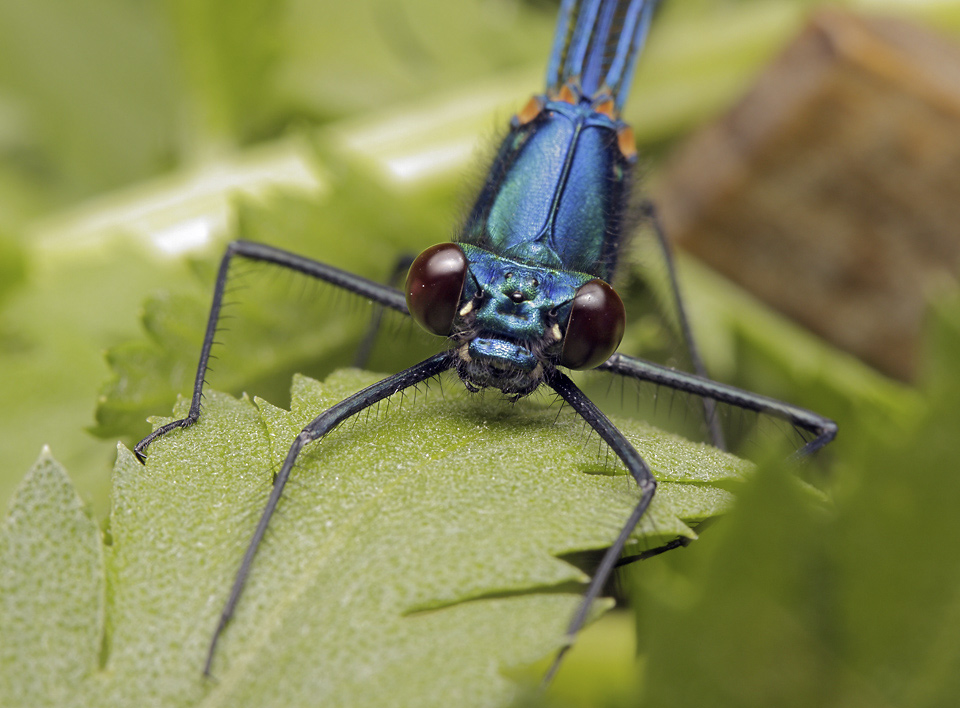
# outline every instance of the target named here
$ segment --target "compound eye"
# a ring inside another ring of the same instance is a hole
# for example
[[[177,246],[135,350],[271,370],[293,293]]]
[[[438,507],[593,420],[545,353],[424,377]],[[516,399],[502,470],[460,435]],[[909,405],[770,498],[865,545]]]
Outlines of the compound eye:
[[[467,259],[460,247],[452,243],[443,243],[428,248],[415,259],[408,273],[405,289],[407,306],[414,320],[427,331],[437,335],[448,336],[451,332],[467,274]]]
[[[603,280],[593,279],[579,288],[574,298],[564,337],[560,360],[561,365],[577,370],[591,369],[601,364],[611,356],[619,345],[625,330],[625,310],[621,300],[613,288]]]

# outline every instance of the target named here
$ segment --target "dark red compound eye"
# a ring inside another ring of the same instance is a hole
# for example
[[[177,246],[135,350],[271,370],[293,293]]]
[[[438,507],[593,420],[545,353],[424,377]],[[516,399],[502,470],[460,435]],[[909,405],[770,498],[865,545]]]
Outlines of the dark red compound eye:
[[[591,369],[601,364],[611,356],[619,345],[625,331],[625,310],[621,300],[613,288],[603,280],[593,279],[579,288],[574,298],[564,337],[560,360],[561,365],[578,370]]]
[[[461,248],[453,243],[443,243],[428,248],[415,259],[408,273],[405,290],[407,306],[414,320],[427,331],[437,335],[448,336],[451,332],[467,274],[467,259]]]

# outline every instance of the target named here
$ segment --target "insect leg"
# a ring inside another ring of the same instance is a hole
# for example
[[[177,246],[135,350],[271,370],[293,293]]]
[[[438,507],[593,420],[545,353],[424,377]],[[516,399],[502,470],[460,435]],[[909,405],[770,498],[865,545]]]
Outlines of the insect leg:
[[[666,265],[673,302],[682,336],[695,374],[708,379],[708,373],[699,352],[688,318],[677,278],[671,246],[664,230],[655,204],[646,200],[642,205],[643,214],[651,223]],[[703,397],[704,415],[712,444],[719,449],[726,449],[723,432],[716,414],[716,407],[714,401]]]
[[[384,379],[356,393],[333,406],[309,423],[294,440],[279,471],[275,476],[271,493],[254,533],[245,553],[210,643],[203,673],[209,676],[216,647],[219,639],[235,610],[250,572],[253,561],[298,456],[304,445],[323,437],[346,419],[386,398],[433,377],[452,367],[454,363],[448,352],[441,352],[412,367]]]
[[[745,409],[773,416],[814,434],[815,438],[795,452],[794,457],[802,457],[810,454],[829,443],[836,436],[837,426],[834,421],[808,410],[699,376],[636,358],[617,353],[596,369],[643,381],[648,381],[674,389],[698,395],[707,400],[726,403]],[[680,538],[658,548],[633,556],[620,558],[618,565],[622,566],[679,547],[689,545],[690,539]],[[702,523],[698,530],[704,528]]]
[[[651,502],[656,488],[656,481],[646,464],[629,441],[589,399],[562,372],[554,371],[547,376],[547,383],[599,433],[602,438],[625,464],[640,488],[641,497],[613,545],[606,551],[587,589],[582,602],[567,629],[567,643],[558,654],[544,679],[545,684],[554,675],[565,653],[584,624],[592,603],[599,595],[614,569],[619,565],[623,548]],[[620,354],[615,354],[597,369],[667,386],[674,389],[695,394],[716,401],[775,416],[814,434],[814,438],[795,453],[797,457],[808,455],[829,443],[836,436],[837,426],[835,422],[808,410],[682,371]]]
[[[555,658],[544,679],[544,685],[552,679],[564,655],[585,623],[591,605],[600,594],[615,567],[629,538],[653,499],[657,483],[648,466],[630,442],[583,392],[562,372],[553,369],[547,376],[546,382],[594,429],[624,463],[637,483],[641,493],[640,499],[615,541],[605,552],[589,584],[578,609],[568,626],[566,634],[567,642]]]
[[[238,240],[230,243],[227,247],[219,267],[211,306],[194,383],[190,409],[185,418],[165,424],[137,443],[133,450],[140,461],[144,462],[147,447],[156,439],[177,428],[185,428],[197,420],[200,413],[204,381],[221,311],[223,295],[229,274],[230,263],[234,257],[241,257],[249,260],[269,263],[293,270],[329,283],[371,300],[380,305],[409,315],[404,296],[397,290],[339,269],[287,251],[258,243]]]
[[[357,368],[365,368],[370,356],[382,323],[383,311],[383,306],[376,306],[367,330],[354,358],[353,366]],[[411,254],[402,254],[397,260],[387,284],[392,288],[396,289],[400,287],[416,256]]]
[[[729,385],[713,381],[707,378],[637,358],[616,353],[596,369],[643,381],[647,381],[737,407],[773,416],[812,433],[815,437],[795,452],[794,457],[803,457],[821,448],[833,440],[837,432],[837,425],[834,421],[806,409]]]

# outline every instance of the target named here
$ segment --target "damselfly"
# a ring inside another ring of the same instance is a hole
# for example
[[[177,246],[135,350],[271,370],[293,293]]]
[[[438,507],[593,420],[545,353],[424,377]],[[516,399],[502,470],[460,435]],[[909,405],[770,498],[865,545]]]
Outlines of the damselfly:
[[[585,623],[592,602],[597,598],[654,495],[657,481],[632,444],[562,370],[594,369],[614,375],[654,383],[702,397],[708,420],[715,423],[712,405],[718,402],[777,417],[814,435],[798,452],[805,456],[828,443],[837,432],[834,422],[809,411],[705,378],[683,311],[665,237],[657,228],[683,330],[697,375],[616,353],[625,327],[625,307],[611,285],[634,213],[632,168],[637,158],[630,127],[619,118],[657,4],[657,0],[563,0],[547,71],[546,93],[534,96],[514,118],[457,241],[429,247],[412,262],[403,292],[322,263],[259,243],[238,240],[229,245],[221,261],[187,417],[161,426],[135,446],[142,461],[151,442],[177,428],[186,428],[200,417],[202,390],[232,260],[239,258],[274,264],[324,281],[412,318],[424,329],[447,340],[444,350],[347,398],[320,414],[291,442],[210,643],[204,673],[210,672],[218,640],[237,606],[262,539],[301,450],[346,419],[395,394],[453,369],[470,391],[493,388],[516,400],[544,386],[551,388],[594,429],[627,468],[640,489],[639,499],[613,545],[606,551],[567,630],[570,643]],[[722,445],[718,427],[712,426],[714,444]]]

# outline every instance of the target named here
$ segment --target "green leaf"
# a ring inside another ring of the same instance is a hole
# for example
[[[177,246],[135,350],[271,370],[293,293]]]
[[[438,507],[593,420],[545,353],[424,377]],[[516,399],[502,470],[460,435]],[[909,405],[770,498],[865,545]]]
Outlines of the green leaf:
[[[262,130],[265,117],[271,113],[276,102],[273,87],[276,66],[283,43],[280,31],[280,20],[288,4],[277,0],[263,0],[238,3],[227,0],[167,0],[164,4],[177,39],[180,66],[187,81],[195,129],[211,144],[236,142],[250,137],[258,129]]]
[[[34,469],[19,493],[1,542],[4,550],[29,542],[29,551],[4,555],[2,635],[14,627],[25,637],[0,663],[0,695],[31,695],[31,705],[446,705],[501,705],[519,690],[506,676],[557,648],[582,591],[583,572],[556,557],[608,546],[638,497],[632,478],[597,453],[598,441],[573,414],[560,414],[544,401],[509,402],[469,395],[457,387],[394,399],[305,449],[257,557],[237,613],[223,637],[214,662],[215,681],[203,680],[201,671],[210,634],[271,485],[272,477],[295,434],[320,411],[376,379],[371,374],[344,370],[323,384],[298,376],[292,390],[292,411],[210,392],[199,423],[154,442],[145,468],[122,446],[116,464],[106,560],[106,600],[104,605],[96,527],[87,519],[63,530],[60,547],[46,539],[79,512],[75,494],[46,491],[50,483]],[[634,421],[617,421],[664,482],[633,546],[635,551],[693,531],[689,527],[726,510],[732,497],[721,488],[745,477],[751,465],[706,446],[687,442]],[[42,688],[32,666],[66,663],[79,650],[57,634],[70,626],[32,615],[40,587],[48,597],[77,596],[63,607],[73,623],[86,628],[86,658],[74,673],[50,671]],[[44,458],[36,469],[55,468],[55,484],[69,490],[59,466]],[[99,666],[97,659],[104,613],[107,623]]]
[[[104,627],[104,560],[99,528],[86,513],[65,472],[46,448],[23,482],[0,532],[0,629],[5,640],[0,643],[0,692],[6,705],[36,705],[41,696],[50,704],[83,700],[71,691],[83,688],[88,677],[97,670]]]
[[[352,362],[359,339],[374,310],[359,299],[287,270],[240,260],[232,267],[224,319],[216,340],[221,343],[207,379],[222,390],[250,392],[285,404],[291,371],[321,376]],[[416,252],[426,244],[447,240],[445,215],[434,216],[421,198],[399,195],[384,188],[372,173],[331,154],[326,164],[329,171],[329,189],[322,199],[290,193],[278,193],[262,204],[250,200],[237,202],[236,237],[264,242],[312,257],[378,281],[385,281],[402,253]],[[121,437],[130,445],[149,432],[144,420],[170,404],[177,395],[191,391],[215,278],[216,255],[195,266],[196,277],[148,298],[140,318],[147,337],[110,348],[106,356],[114,376],[103,386],[97,407],[95,435],[107,438]],[[370,365],[397,368],[433,353],[432,341],[397,314],[387,314],[387,330],[401,333],[390,346],[390,360],[375,357]]]
[[[960,376],[956,364],[960,351],[960,298],[935,307],[928,372],[922,385],[923,407],[906,409],[893,426],[885,410],[848,431],[852,439],[836,471],[832,506],[813,505],[782,465],[764,465],[738,496],[738,507],[726,522],[687,553],[636,574],[642,588],[636,599],[641,610],[639,632],[650,654],[645,677],[647,704],[679,706],[953,706],[960,691],[960,568],[957,560],[960,530],[955,518],[960,479],[956,473],[956,432],[960,427]]]
[[[61,462],[70,470],[75,483],[100,517],[108,511],[109,477],[107,470],[115,454],[116,437],[108,442],[93,439],[85,428],[91,424],[98,390],[109,373],[103,359],[103,348],[136,336],[136,315],[143,293],[169,281],[190,283],[180,262],[158,261],[149,251],[117,239],[94,245],[74,245],[61,242],[46,247],[35,244],[23,249],[25,257],[24,277],[0,304],[0,448],[4,451],[4,472],[0,474],[0,506],[5,509],[18,483],[45,443],[52,446]],[[165,408],[175,399],[171,397],[163,401]]]
[[[167,168],[176,138],[177,112],[174,58],[162,29],[164,24],[153,3],[132,3],[104,0],[66,3],[55,0],[39,0],[30,3],[0,2],[0,95],[9,101],[17,118],[11,122],[11,162],[51,203],[60,203],[139,179]]]
[[[0,231],[0,306],[2,306],[7,297],[18,287],[22,285],[25,279],[26,259],[22,248],[12,239],[8,238],[6,233]]]

